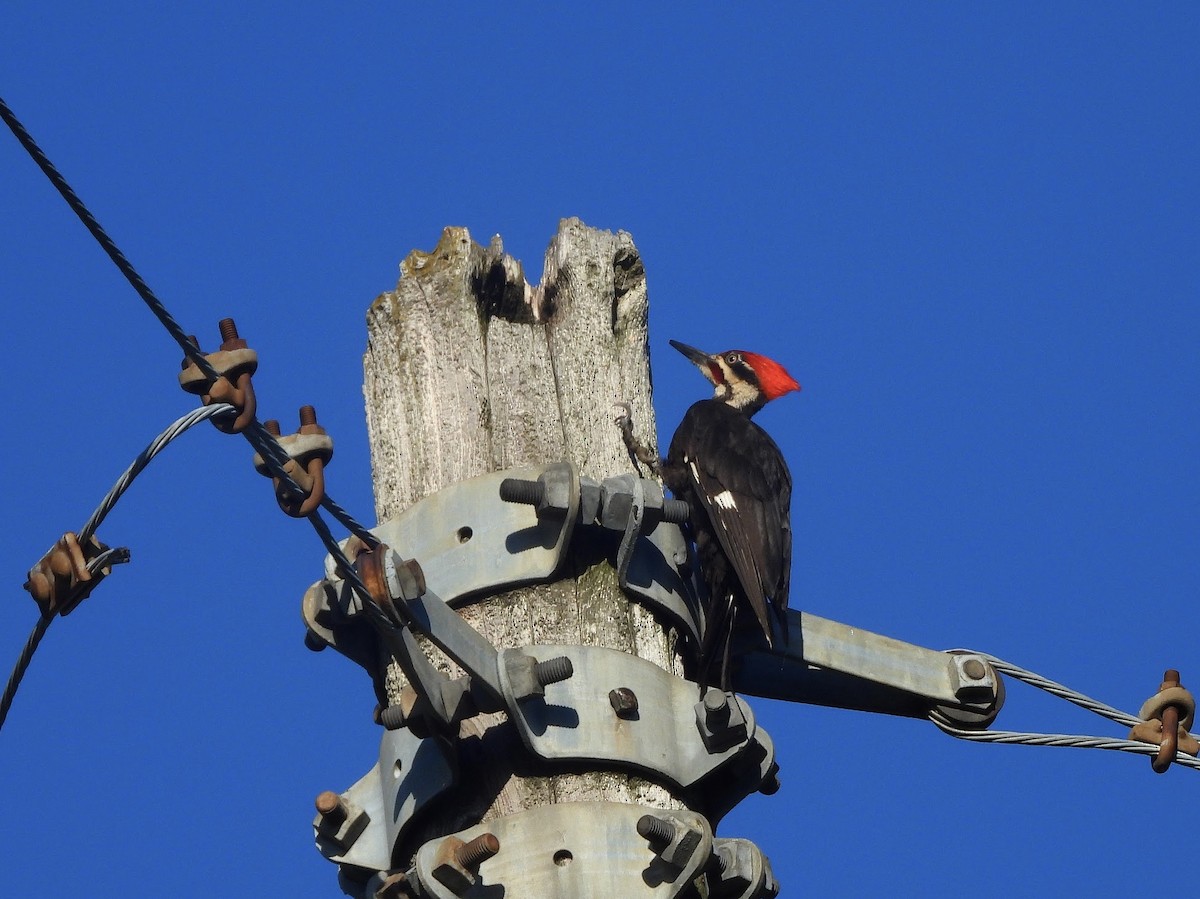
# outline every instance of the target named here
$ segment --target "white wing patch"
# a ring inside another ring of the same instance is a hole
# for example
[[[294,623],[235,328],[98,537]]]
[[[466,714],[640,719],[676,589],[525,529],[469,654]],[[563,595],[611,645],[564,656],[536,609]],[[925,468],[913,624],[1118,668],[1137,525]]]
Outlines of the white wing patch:
[[[728,510],[736,510],[737,506],[734,497],[728,489],[714,496],[714,502],[721,508]]]

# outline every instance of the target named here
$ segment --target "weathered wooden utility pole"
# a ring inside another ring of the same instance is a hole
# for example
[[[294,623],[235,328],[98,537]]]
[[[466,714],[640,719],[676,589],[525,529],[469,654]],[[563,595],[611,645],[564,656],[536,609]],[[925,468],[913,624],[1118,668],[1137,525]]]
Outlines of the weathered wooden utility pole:
[[[504,253],[498,237],[487,249],[473,242],[465,228],[447,228],[432,253],[412,252],[403,263],[397,289],[379,297],[370,307],[364,385],[378,519],[390,519],[421,498],[450,485],[488,472],[567,459],[578,465],[580,475],[599,479],[629,471],[631,463],[614,420],[613,402],[628,401],[641,428],[653,435],[647,325],[648,303],[643,264],[630,236],[590,229],[577,219],[566,219],[547,250],[542,284],[529,286],[520,263]],[[650,611],[630,602],[618,586],[615,570],[602,559],[564,579],[489,596],[459,609],[468,622],[499,648],[544,644],[598,645],[633,653],[675,673],[683,673],[672,637]],[[469,718],[462,726],[461,803],[427,820],[414,841],[536,805],[577,800],[639,801],[670,808],[679,804],[666,789],[627,773],[600,771],[546,775],[521,773],[525,752],[502,712]],[[402,675],[393,664],[388,681],[389,699],[399,703]]]

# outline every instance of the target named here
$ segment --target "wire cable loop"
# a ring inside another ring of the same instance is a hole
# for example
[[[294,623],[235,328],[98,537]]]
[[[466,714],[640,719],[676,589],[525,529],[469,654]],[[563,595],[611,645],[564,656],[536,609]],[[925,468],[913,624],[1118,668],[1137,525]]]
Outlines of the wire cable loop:
[[[1123,738],[1113,738],[1073,734],[1047,734],[1027,732],[988,730],[970,730],[959,727],[943,714],[935,710],[930,713],[929,720],[944,732],[956,738],[974,742],[1057,747],[1098,749],[1152,756],[1159,755],[1160,746]],[[1119,724],[1131,727],[1142,722],[1137,716],[1119,710],[1059,683],[1021,667],[988,654],[971,650],[953,650],[974,652],[985,659],[998,671]],[[1175,753],[1174,763],[1200,771],[1200,759],[1181,750]]]
[[[99,526],[136,478],[159,453],[176,438],[198,423],[219,416],[226,416],[236,411],[224,403],[193,410],[176,420],[154,439],[135,459],[117,480],[79,532],[78,541],[85,544],[90,542]],[[10,676],[0,700],[0,728],[2,728],[18,688],[31,661],[33,655],[50,624],[58,614],[50,609],[42,615],[30,634]],[[86,565],[88,572],[94,575],[106,568],[129,560],[129,551],[123,547],[104,550],[89,560]]]

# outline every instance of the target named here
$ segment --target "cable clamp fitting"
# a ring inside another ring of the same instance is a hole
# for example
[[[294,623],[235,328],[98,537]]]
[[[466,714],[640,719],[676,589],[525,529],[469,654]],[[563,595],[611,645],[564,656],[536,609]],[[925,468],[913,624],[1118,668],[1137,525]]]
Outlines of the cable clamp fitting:
[[[298,433],[280,436],[279,421],[271,420],[263,423],[266,430],[277,438],[277,442],[289,458],[282,468],[305,493],[298,497],[282,483],[282,479],[274,475],[261,454],[256,453],[253,461],[255,469],[262,475],[272,478],[278,504],[285,513],[293,517],[304,517],[317,510],[325,496],[324,467],[331,461],[333,454],[333,440],[318,423],[314,407],[307,405],[299,409],[300,427]]]
[[[224,433],[240,433],[254,421],[256,416],[256,401],[252,380],[258,364],[257,355],[238,334],[233,318],[227,318],[218,322],[222,340],[219,351],[204,356],[217,375],[215,379],[209,378],[192,359],[185,356],[179,378],[180,386],[187,392],[201,397],[203,404],[227,403],[237,408],[237,415],[232,419],[225,417],[213,418],[213,424]],[[193,336],[190,341],[198,347],[198,339]]]
[[[1194,756],[1200,755],[1200,743],[1189,732],[1194,720],[1196,702],[1191,692],[1181,686],[1179,671],[1170,668],[1165,673],[1158,693],[1148,699],[1139,712],[1142,723],[1134,726],[1129,739],[1159,745],[1159,752],[1150,760],[1155,773],[1164,773],[1175,759],[1178,750]]]
[[[29,572],[24,588],[30,593],[41,609],[43,616],[49,618],[56,614],[67,615],[111,572],[113,564],[129,561],[129,551],[123,548],[111,549],[92,537],[82,543],[74,532],[66,532]],[[101,562],[98,567],[92,563]]]

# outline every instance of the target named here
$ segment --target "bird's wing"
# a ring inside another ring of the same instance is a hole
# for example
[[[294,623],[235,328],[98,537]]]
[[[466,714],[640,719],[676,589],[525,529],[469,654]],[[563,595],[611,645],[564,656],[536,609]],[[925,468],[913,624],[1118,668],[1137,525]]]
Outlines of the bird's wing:
[[[772,631],[767,615],[768,600],[781,620],[788,601],[792,539],[790,525],[791,476],[778,448],[763,430],[736,411],[717,429],[699,435],[685,464],[687,474],[696,485],[695,493],[707,513],[721,547],[732,564],[750,604],[769,642]]]

